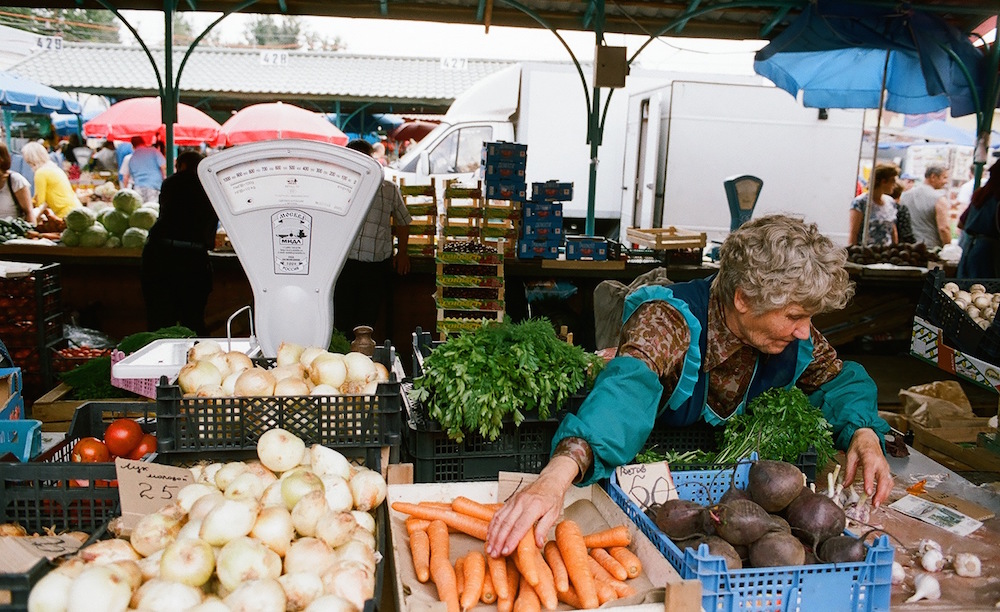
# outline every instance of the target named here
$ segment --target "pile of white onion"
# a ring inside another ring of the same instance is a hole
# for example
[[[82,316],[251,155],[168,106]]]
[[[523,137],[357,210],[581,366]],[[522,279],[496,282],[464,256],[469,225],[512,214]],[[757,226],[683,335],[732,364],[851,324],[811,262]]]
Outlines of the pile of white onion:
[[[389,380],[387,367],[356,351],[345,354],[332,353],[319,347],[305,347],[284,341],[278,348],[275,367],[267,369],[255,365],[247,355],[238,351],[225,352],[219,343],[211,339],[198,342],[189,350],[186,363],[179,372],[177,383],[186,397],[294,396],[317,395],[375,395],[378,383]]]
[[[984,329],[989,327],[1000,307],[1000,293],[987,293],[985,286],[979,283],[971,285],[968,291],[962,290],[955,282],[948,282],[942,287],[942,291],[949,297],[964,311],[970,316],[977,325]]]
[[[141,519],[128,539],[103,540],[86,548],[42,578],[29,593],[28,612],[123,612],[132,609],[154,612],[191,611],[278,612],[305,610],[309,612],[357,612],[374,596],[376,564],[379,560],[375,538],[376,522],[371,512],[385,500],[386,484],[380,473],[353,465],[338,451],[318,445],[307,448],[303,441],[283,429],[273,429],[260,436],[257,461],[202,464],[192,469],[196,481],[180,490],[173,503]]]

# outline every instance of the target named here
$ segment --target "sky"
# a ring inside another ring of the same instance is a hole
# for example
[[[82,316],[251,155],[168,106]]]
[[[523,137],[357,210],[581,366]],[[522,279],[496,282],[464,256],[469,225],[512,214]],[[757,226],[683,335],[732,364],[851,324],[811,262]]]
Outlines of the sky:
[[[341,37],[348,53],[420,57],[441,57],[462,59],[569,60],[569,54],[555,36],[547,30],[491,26],[488,35],[482,26],[389,20],[318,17],[302,17],[304,28],[330,38]],[[752,63],[753,53],[766,43],[762,41],[723,41],[681,38],[661,38],[649,44],[637,61],[649,68],[731,74],[753,74]],[[161,41],[163,37],[162,13],[145,11],[123,11],[124,15],[148,43]],[[592,60],[595,40],[593,33],[560,31],[579,60]],[[223,42],[242,42],[247,15],[233,14],[216,26]],[[629,47],[629,56],[647,39],[643,37],[610,34],[605,36],[606,45]],[[193,14],[195,32],[201,32],[218,14]]]

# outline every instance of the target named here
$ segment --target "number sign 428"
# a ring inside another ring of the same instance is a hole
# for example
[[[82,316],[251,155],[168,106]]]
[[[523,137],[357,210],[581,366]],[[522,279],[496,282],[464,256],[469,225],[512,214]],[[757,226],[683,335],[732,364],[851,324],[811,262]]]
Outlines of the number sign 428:
[[[59,36],[37,36],[35,45],[37,49],[49,51],[61,51],[63,48],[63,39]]]

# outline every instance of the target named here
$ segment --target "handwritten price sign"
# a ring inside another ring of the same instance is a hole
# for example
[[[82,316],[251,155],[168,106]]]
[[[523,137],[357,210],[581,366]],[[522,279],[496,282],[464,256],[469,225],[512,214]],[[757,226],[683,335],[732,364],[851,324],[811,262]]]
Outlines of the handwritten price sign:
[[[621,466],[616,469],[616,474],[619,485],[625,494],[643,510],[655,505],[678,497],[669,467],[665,461],[656,463],[640,464]]]
[[[123,518],[127,529],[131,529],[143,515],[153,513],[174,501],[179,490],[193,481],[193,475],[189,469],[157,464],[141,461],[118,458],[115,460]]]

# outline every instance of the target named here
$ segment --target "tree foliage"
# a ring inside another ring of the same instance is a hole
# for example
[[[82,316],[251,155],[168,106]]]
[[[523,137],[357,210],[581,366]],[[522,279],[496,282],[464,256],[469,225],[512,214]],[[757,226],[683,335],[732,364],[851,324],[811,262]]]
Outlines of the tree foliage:
[[[121,24],[111,11],[96,9],[62,9],[5,7],[4,11],[8,13],[5,23],[43,36],[60,36],[65,40],[73,42],[95,42],[118,43]]]
[[[297,17],[262,15],[254,15],[244,28],[244,33],[247,43],[253,46],[262,47],[295,49],[300,47],[300,36],[302,32],[301,20]]]

